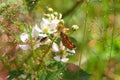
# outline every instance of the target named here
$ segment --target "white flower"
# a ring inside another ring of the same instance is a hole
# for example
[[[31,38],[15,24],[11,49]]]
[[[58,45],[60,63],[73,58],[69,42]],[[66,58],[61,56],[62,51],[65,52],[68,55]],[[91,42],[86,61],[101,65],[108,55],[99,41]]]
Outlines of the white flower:
[[[42,33],[42,30],[38,27],[37,23],[32,29],[32,38],[33,38],[36,40],[39,36],[39,40],[36,41],[34,45],[34,49],[36,49],[40,47],[40,45],[48,44],[49,42],[49,40],[48,39],[42,42],[40,42],[41,39],[48,36],[47,35],[47,34]],[[43,24],[46,25],[48,23]]]
[[[36,38],[40,37],[41,40],[42,37],[46,37],[48,35],[44,34],[40,34],[41,30],[39,29],[37,25],[34,27],[33,26],[32,33],[32,38],[38,39]],[[24,43],[26,43],[29,39],[29,37],[27,33],[22,33],[20,36],[21,41]],[[24,45],[20,44],[18,46],[23,50],[27,50],[31,47],[30,46],[29,44],[22,44]],[[40,40],[38,40],[36,41],[35,42],[33,46],[34,50],[40,47],[41,43],[40,43]],[[44,43],[42,43],[42,44],[46,44]]]
[[[40,25],[42,32],[51,34],[52,33],[56,32],[57,30],[57,25],[59,22],[59,20],[58,19],[54,20],[50,20],[43,18],[42,19],[42,20],[40,24]]]
[[[65,48],[62,43],[63,42],[60,42],[60,46],[59,46],[55,43],[53,43],[52,47],[52,51],[55,52],[59,52],[61,50],[65,50]],[[61,57],[60,56],[60,55],[55,56],[54,59],[57,61],[66,62],[70,59],[65,57],[67,56],[67,54]],[[67,49],[66,53],[68,53],[68,52],[72,54],[76,52],[73,50],[71,50]]]
[[[17,45],[23,50],[28,50],[30,48],[29,45]]]
[[[22,33],[20,36],[21,41],[23,42],[27,42],[29,39],[29,37],[27,33]]]

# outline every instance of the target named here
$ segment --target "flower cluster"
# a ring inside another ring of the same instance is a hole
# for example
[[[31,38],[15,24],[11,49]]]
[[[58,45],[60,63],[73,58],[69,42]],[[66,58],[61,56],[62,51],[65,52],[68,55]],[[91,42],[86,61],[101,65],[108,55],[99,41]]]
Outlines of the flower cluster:
[[[68,60],[67,55],[71,54],[70,53],[74,54],[75,52],[75,50],[70,50],[65,47],[62,43],[61,40],[59,44],[55,42],[57,41],[56,40],[60,37],[57,35],[56,34],[56,33],[60,33],[58,29],[58,26],[61,22],[64,23],[62,19],[62,14],[56,12],[52,12],[54,11],[50,8],[48,9],[50,12],[49,14],[45,14],[45,17],[43,17],[39,25],[37,24],[33,27],[31,33],[29,34],[26,32],[22,33],[20,36],[20,38],[22,42],[22,44],[19,44],[19,47],[23,50],[27,50],[31,49],[36,50],[36,49],[41,47],[41,45],[44,45],[49,46],[47,45],[52,44],[51,49],[52,47],[52,52],[54,53],[54,57],[53,58],[57,61],[67,62],[69,59]],[[52,38],[50,38],[50,35],[52,35]],[[32,42],[32,44],[29,43]]]

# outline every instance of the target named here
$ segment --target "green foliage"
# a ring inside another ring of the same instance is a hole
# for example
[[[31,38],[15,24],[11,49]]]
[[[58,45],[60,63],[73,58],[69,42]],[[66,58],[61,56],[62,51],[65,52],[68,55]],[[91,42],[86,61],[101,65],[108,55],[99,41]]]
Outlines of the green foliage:
[[[77,40],[73,37],[69,37],[71,41],[75,44],[77,44]]]
[[[9,74],[10,75],[9,80],[12,80],[23,74],[25,74],[24,70],[12,70],[14,71],[10,71]]]
[[[59,80],[58,76],[57,76],[56,72],[47,72],[48,77],[47,75],[45,80]]]
[[[74,72],[68,71],[70,70],[65,70],[63,74],[64,79],[67,80],[89,80],[89,76],[90,78],[91,74],[89,74],[85,71],[81,69],[79,70]]]
[[[1,4],[0,5],[0,14],[2,14],[2,12],[7,8],[11,6],[8,4],[3,3]]]

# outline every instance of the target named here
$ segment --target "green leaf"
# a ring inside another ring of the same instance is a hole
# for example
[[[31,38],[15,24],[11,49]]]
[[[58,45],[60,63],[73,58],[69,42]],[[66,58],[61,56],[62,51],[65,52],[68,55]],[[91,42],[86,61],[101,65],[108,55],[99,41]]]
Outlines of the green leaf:
[[[9,72],[10,75],[9,80],[11,80],[19,76],[20,76],[20,75],[25,73],[24,70],[14,70]]]
[[[61,40],[60,38],[57,38],[55,42],[59,45]]]
[[[75,44],[77,44],[77,40],[73,37],[69,37],[71,41]]]
[[[78,69],[78,66],[75,65],[70,63],[69,66],[70,64],[69,68],[68,68],[63,72],[63,76],[64,80],[88,80],[90,76],[90,74],[89,74],[85,71],[81,69]],[[68,66],[67,65],[67,67],[68,67]]]

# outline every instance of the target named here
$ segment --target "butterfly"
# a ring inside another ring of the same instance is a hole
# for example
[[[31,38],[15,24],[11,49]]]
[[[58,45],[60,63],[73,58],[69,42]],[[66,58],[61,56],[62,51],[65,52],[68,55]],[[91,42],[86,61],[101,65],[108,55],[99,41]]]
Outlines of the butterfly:
[[[60,32],[60,35],[62,40],[62,44],[67,48],[71,50],[75,49],[76,47],[74,44],[66,34],[62,32]]]

